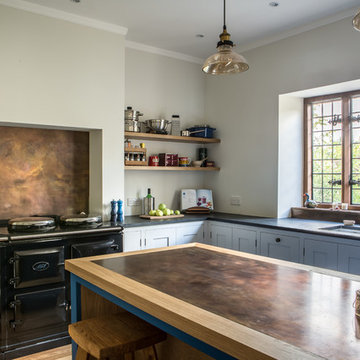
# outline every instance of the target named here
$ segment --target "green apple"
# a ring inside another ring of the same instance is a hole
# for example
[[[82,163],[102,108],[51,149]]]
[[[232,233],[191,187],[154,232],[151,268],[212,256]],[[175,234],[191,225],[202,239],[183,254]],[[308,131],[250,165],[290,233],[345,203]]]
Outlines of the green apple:
[[[180,215],[180,211],[179,210],[175,210],[174,214],[175,212],[175,215]]]
[[[157,211],[156,209],[156,216],[163,216],[164,215],[163,212],[164,211],[162,211],[158,209]]]
[[[170,215],[174,215],[174,210],[170,209]]]
[[[167,208],[163,210],[164,216],[168,216],[171,215],[171,210]]]
[[[164,203],[160,203],[158,207],[158,209],[162,211],[166,209],[166,205]]]
[[[150,216],[155,216],[156,214],[156,210],[150,210],[149,213]]]

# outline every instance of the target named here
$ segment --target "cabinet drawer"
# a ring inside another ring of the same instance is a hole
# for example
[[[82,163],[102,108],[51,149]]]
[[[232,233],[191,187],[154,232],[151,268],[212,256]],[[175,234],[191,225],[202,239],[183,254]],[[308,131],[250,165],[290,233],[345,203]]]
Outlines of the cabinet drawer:
[[[297,262],[301,261],[300,260],[300,237],[292,236],[287,234],[266,232],[260,232],[260,255],[266,256],[282,260]]]

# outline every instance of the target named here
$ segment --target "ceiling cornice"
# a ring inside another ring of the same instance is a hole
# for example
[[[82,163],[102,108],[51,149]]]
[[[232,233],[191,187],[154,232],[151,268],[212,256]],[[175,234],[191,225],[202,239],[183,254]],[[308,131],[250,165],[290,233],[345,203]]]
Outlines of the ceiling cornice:
[[[3,5],[46,16],[67,21],[70,22],[90,27],[110,32],[126,36],[128,29],[124,27],[117,25],[105,22],[99,21],[94,19],[81,16],[73,14],[59,10],[35,4],[22,0],[0,0],[0,5]]]
[[[241,45],[236,45],[236,51],[243,52],[250,50],[273,43],[274,42],[312,30],[347,18],[353,17],[359,10],[359,7],[355,7],[328,17],[318,20],[306,25],[297,27],[293,29],[286,31],[280,33],[273,36],[270,36],[257,41],[251,42],[247,44]]]
[[[160,55],[166,56],[177,59],[195,63],[198,64],[202,64],[204,60],[199,58],[176,52],[163,49],[154,47],[139,43],[131,41],[126,40],[125,43],[125,47],[133,49],[143,51]]]

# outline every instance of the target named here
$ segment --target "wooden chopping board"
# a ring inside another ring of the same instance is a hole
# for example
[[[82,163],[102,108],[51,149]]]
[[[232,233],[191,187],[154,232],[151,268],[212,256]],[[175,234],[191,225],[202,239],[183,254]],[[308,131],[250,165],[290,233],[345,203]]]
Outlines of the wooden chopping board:
[[[141,215],[138,217],[151,220],[156,220],[169,219],[180,218],[185,216],[182,214],[179,215],[175,215],[163,216],[155,216],[145,215]]]

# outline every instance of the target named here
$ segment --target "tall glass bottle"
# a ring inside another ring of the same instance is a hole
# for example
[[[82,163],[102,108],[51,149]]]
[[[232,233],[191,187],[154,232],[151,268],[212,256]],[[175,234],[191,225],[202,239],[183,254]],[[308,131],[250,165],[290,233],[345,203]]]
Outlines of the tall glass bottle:
[[[152,189],[148,188],[148,192],[147,196],[144,199],[144,214],[147,215],[149,214],[150,210],[155,210],[155,199],[151,194],[151,190]]]

